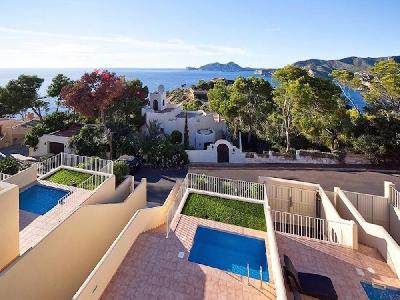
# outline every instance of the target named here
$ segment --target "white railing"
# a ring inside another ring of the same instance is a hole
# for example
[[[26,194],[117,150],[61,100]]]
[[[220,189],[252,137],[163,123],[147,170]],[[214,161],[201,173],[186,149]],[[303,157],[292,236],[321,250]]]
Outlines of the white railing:
[[[235,198],[246,200],[254,200],[254,202],[258,202],[263,203],[265,199],[264,191],[265,189],[265,185],[260,183],[229,179],[210,176],[202,174],[188,173],[186,177],[188,181],[188,188],[194,191],[202,191],[220,195],[223,196],[231,196]]]
[[[60,153],[38,164],[38,175],[44,175],[57,168],[64,166],[76,168],[88,171],[105,173],[108,174],[113,174],[113,160],[108,160],[102,159],[95,157],[79,156],[79,155],[63,153]]]
[[[390,198],[392,202],[392,205],[397,208],[400,209],[400,192],[397,190],[392,186],[390,190]]]
[[[89,178],[82,182],[76,187],[79,188],[87,190],[94,190],[99,186],[106,180],[111,177],[109,176],[111,175],[97,174],[93,174],[93,175],[89,177]]]
[[[272,211],[274,230],[278,232],[299,236],[307,238],[339,244],[343,244],[345,242],[343,236],[347,230],[352,230],[350,224],[318,218],[279,211]]]
[[[10,177],[11,177],[11,175],[3,173],[0,173],[0,181],[2,181]]]

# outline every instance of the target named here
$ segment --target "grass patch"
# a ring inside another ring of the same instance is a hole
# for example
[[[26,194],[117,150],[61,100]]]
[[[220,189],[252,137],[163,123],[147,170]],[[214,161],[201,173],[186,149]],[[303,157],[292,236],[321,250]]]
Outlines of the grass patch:
[[[182,211],[182,214],[220,222],[263,231],[266,231],[265,217],[264,213],[263,204],[258,204],[250,203],[234,200],[225,199],[217,197],[198,194],[190,194]]]
[[[56,183],[71,186],[76,186],[88,179],[91,175],[91,174],[75,171],[65,169],[61,169],[45,179],[45,180]]]

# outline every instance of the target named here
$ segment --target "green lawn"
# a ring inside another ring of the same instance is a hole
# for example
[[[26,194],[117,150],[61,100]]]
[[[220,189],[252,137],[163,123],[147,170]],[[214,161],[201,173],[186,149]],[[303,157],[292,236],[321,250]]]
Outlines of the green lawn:
[[[221,222],[263,231],[266,231],[265,218],[263,206],[262,204],[257,204],[227,199],[223,199],[218,197],[196,194],[190,194],[182,211],[182,214]]]
[[[80,172],[65,169],[61,169],[49,177],[45,178],[45,180],[56,183],[71,186],[76,186],[78,185],[87,179],[91,176],[91,174]]]

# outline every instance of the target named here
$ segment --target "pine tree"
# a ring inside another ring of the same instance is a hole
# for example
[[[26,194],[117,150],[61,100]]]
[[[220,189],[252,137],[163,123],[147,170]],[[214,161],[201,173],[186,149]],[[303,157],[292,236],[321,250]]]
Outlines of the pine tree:
[[[184,145],[185,149],[188,149],[189,147],[189,137],[188,120],[188,116],[187,111],[185,115],[185,119],[184,136]]]

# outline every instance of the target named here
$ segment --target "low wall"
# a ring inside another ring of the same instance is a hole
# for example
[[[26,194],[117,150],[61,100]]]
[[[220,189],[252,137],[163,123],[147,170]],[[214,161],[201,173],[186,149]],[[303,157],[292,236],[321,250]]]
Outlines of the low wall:
[[[18,258],[0,274],[0,299],[70,299],[101,258],[135,212],[146,206],[146,179],[142,181],[124,202],[119,203],[83,205],[34,247]],[[107,196],[99,190],[96,192],[102,195],[105,203]],[[100,202],[100,196],[96,199]]]
[[[284,300],[288,299],[286,293],[286,289],[284,281],[284,278],[282,270],[282,266],[280,260],[280,256],[278,250],[278,246],[276,240],[276,235],[274,229],[273,219],[271,213],[271,208],[268,204],[268,199],[266,194],[266,201],[264,205],[264,210],[266,222],[268,243],[270,257],[271,265],[273,276],[273,281],[275,286],[276,296],[278,300]]]
[[[4,182],[7,182],[13,184],[18,185],[20,189],[21,189],[31,184],[37,180],[37,174],[38,176],[37,170],[37,166],[38,165],[34,164],[32,166],[24,170],[23,170],[16,174],[4,180]]]
[[[390,234],[395,240],[399,245],[400,243],[400,210],[397,208],[391,205],[389,207],[390,231]]]
[[[127,178],[121,183],[116,187],[115,191],[111,197],[107,199],[107,202],[101,202],[104,203],[118,203],[122,201],[127,198],[130,193],[134,190],[134,180],[132,176],[127,176]]]
[[[382,226],[366,222],[366,221],[358,211],[352,204],[343,191],[339,188],[334,187],[337,195],[337,207],[340,214],[344,217],[348,219],[354,220],[358,227],[359,235],[359,241],[364,244],[377,249],[398,277],[400,277],[400,247],[390,235]]]
[[[76,293],[73,298],[74,300],[81,299],[99,299],[130,249],[140,234],[146,231],[157,227],[165,223],[169,207],[173,204],[173,200],[180,187],[180,183],[176,183],[173,189],[164,203],[163,206],[141,209],[136,212],[126,225],[90,274]]]
[[[321,186],[319,188],[319,193],[321,200],[321,218],[326,219],[329,221],[335,221],[333,222],[329,222],[329,230],[335,232],[337,236],[339,232],[340,233],[342,240],[341,244],[345,246],[349,247],[353,249],[358,249],[358,235],[357,226],[355,222],[351,220],[346,220],[341,217],[329,198],[325,193]]]
[[[19,195],[18,186],[8,183],[0,182],[0,271],[19,255]],[[0,298],[3,299],[0,292]]]
[[[108,202],[110,198],[111,200],[114,195],[115,191],[116,178],[114,174],[111,177],[105,180],[102,184],[97,187],[95,191],[84,203],[85,205],[96,204],[108,203]]]

